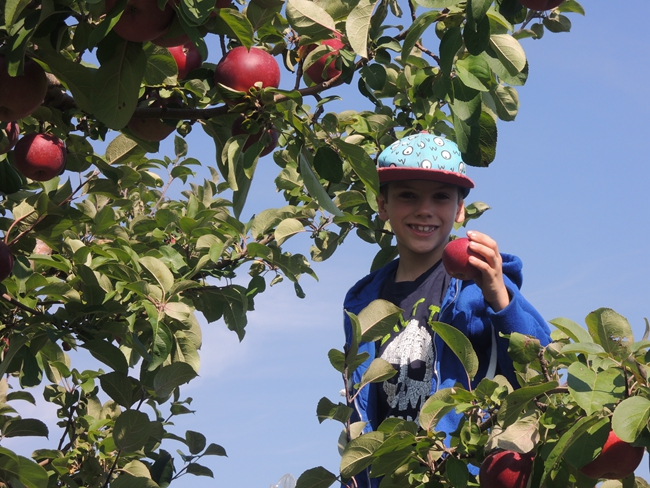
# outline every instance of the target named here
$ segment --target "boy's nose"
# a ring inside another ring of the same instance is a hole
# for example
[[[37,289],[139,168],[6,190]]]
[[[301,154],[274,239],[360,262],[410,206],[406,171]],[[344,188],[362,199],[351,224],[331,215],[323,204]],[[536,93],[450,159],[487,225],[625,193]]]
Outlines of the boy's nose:
[[[423,199],[424,200],[420,201],[416,209],[416,215],[421,216],[429,216],[433,214],[433,208],[432,204],[428,201]]]

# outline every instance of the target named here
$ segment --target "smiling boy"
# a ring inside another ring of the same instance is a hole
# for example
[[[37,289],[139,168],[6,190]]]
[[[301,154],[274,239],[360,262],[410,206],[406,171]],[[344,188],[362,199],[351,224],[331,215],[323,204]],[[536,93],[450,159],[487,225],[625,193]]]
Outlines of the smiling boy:
[[[461,281],[449,276],[441,263],[442,253],[455,223],[465,219],[464,199],[475,184],[465,175],[465,166],[455,142],[424,132],[397,141],[380,153],[378,170],[381,189],[378,199],[379,218],[389,222],[396,239],[399,258],[358,281],[345,296],[344,310],[357,314],[375,299],[386,299],[404,310],[394,332],[379,341],[362,343],[358,352],[368,352],[369,359],[354,372],[350,385],[357,384],[372,360],[381,357],[393,365],[398,373],[386,382],[367,385],[354,399],[352,421],[366,421],[364,432],[374,431],[385,418],[394,417],[417,421],[420,409],[428,397],[439,389],[451,387],[458,383],[467,388],[467,376],[459,360],[428,324],[432,321],[440,321],[454,326],[469,338],[479,358],[479,371],[472,383],[472,388],[483,378],[503,374],[515,388],[518,384],[512,362],[507,353],[508,340],[498,335],[516,332],[537,337],[544,345],[550,342],[550,332],[544,320],[520,293],[522,263],[516,256],[500,253],[496,242],[486,234],[469,231],[470,249],[481,257],[470,257],[470,263],[480,270],[480,276],[473,281]],[[451,433],[457,426],[461,416],[453,413],[444,417],[437,425],[438,430]],[[376,486],[379,480],[369,478],[367,470],[354,479],[358,487]],[[346,345],[350,344],[352,331],[349,319],[345,314]]]

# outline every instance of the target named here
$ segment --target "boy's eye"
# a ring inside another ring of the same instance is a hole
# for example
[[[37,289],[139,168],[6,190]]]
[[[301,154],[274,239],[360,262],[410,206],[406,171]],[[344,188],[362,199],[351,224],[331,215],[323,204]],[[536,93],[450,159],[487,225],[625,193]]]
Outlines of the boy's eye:
[[[416,195],[412,192],[404,191],[405,192],[400,192],[398,196],[401,198],[408,199],[416,197],[414,196]]]

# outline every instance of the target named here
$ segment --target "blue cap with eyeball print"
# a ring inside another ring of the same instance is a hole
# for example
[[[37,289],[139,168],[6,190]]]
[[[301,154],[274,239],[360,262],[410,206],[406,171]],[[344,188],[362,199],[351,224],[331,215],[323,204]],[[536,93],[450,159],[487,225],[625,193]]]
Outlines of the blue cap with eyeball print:
[[[468,194],[470,189],[474,187],[473,181],[466,176],[466,164],[462,161],[461,153],[456,143],[441,136],[436,136],[425,131],[400,139],[384,149],[380,154],[378,160],[378,170],[380,185],[391,181],[412,180],[426,180],[442,182],[459,186],[464,198]]]

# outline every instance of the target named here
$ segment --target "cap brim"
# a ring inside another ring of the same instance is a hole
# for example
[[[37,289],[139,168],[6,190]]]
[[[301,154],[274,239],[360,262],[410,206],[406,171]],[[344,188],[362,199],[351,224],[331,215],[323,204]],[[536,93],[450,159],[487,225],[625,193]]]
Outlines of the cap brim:
[[[384,167],[378,168],[378,172],[380,184],[394,181],[415,180],[419,180],[436,181],[454,185],[469,189],[474,188],[474,183],[470,178],[455,172],[444,170],[435,170],[412,167]]]

